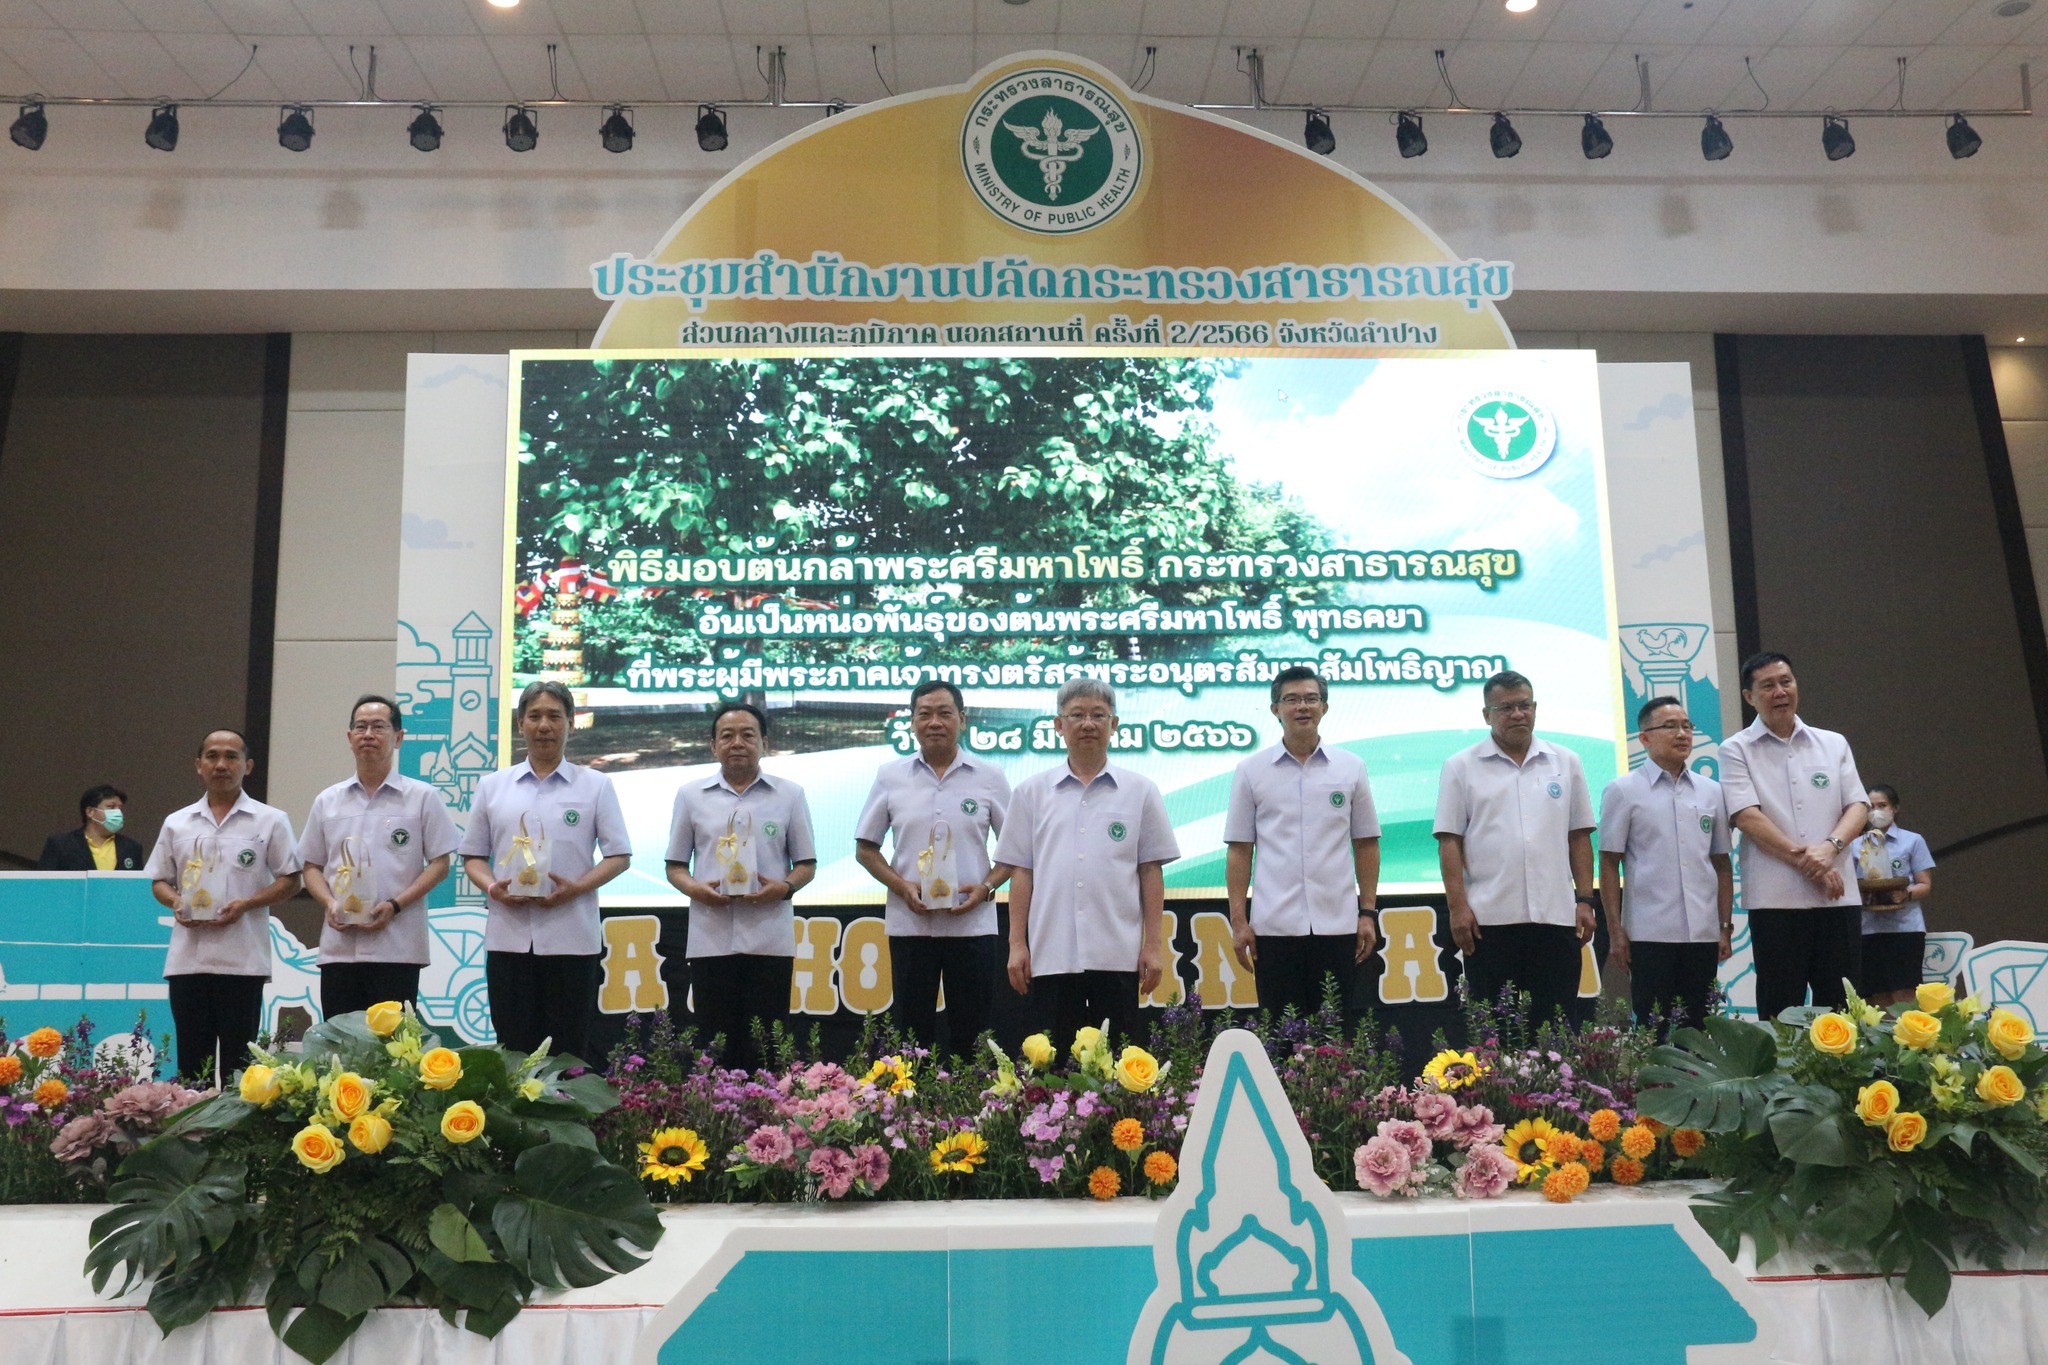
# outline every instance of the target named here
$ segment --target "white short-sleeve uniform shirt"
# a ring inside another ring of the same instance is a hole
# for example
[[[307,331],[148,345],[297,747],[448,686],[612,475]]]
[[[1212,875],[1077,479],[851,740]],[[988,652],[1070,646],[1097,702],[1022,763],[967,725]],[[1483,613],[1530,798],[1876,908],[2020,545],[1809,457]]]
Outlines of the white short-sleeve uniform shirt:
[[[1720,747],[1720,775],[1725,804],[1731,818],[1755,806],[1797,844],[1811,845],[1827,839],[1847,806],[1868,801],[1846,738],[1838,733],[1810,727],[1795,718],[1791,737],[1781,740],[1759,718]],[[1845,886],[1841,896],[1830,898],[1795,868],[1746,838],[1739,853],[1744,908],[1789,909],[1860,905],[1855,868],[1846,846],[1835,861]]]
[[[227,862],[226,896],[243,900],[268,888],[278,877],[297,873],[301,866],[289,820],[283,811],[255,800],[244,791],[222,821],[215,822],[206,797],[166,818],[147,866],[152,879],[177,885],[182,865],[200,839],[218,839]],[[270,915],[267,907],[245,913],[235,923],[223,927],[173,924],[164,976],[204,974],[271,977]]]
[[[340,863],[343,839],[352,839],[355,848],[367,854],[370,876],[360,888],[368,904],[394,898],[415,880],[431,860],[456,852],[462,837],[438,788],[394,771],[370,794],[355,776],[325,789],[316,798],[297,849],[303,865],[320,867],[333,885],[333,868]],[[405,908],[380,930],[342,930],[324,924],[319,951],[319,963],[377,962],[427,965],[431,959],[427,912],[424,904]]]
[[[1296,759],[1281,743],[1245,758],[1235,769],[1223,834],[1225,842],[1255,845],[1250,917],[1252,928],[1261,936],[1347,935],[1356,933],[1358,913],[1354,840],[1381,836],[1365,762],[1351,751],[1320,746],[1303,760]]]
[[[941,778],[919,754],[882,765],[856,825],[856,839],[880,845],[891,837],[890,866],[907,880],[916,881],[918,859],[943,823],[955,855],[961,885],[985,881],[990,871],[989,839],[1001,834],[1011,798],[1010,786],[999,766],[961,751]],[[964,915],[940,911],[927,915],[914,914],[893,891],[886,899],[886,929],[890,936],[966,937],[997,933],[996,909],[992,897]]]
[[[1434,832],[1463,837],[1468,902],[1480,925],[1530,923],[1570,927],[1576,924],[1576,894],[1569,861],[1569,834],[1596,826],[1582,764],[1575,752],[1533,737],[1524,762],[1518,766],[1490,737],[1449,757],[1442,768]]]
[[[1624,858],[1624,923],[1630,939],[1655,943],[1710,943],[1719,941],[1718,873],[1710,857],[1730,853],[1729,827],[1719,783],[1689,769],[1673,775],[1651,762],[1608,784],[1601,799],[1600,852]]]
[[[737,826],[735,815],[750,816],[756,875],[764,880],[784,880],[797,863],[815,861],[816,853],[806,796],[796,782],[762,773],[742,792],[736,791],[716,768],[709,775],[685,779],[675,794],[667,862],[690,866],[694,876],[710,881],[711,855],[718,839]],[[732,903],[724,907],[690,904],[687,956],[692,960],[737,954],[794,957],[795,948],[793,901],[786,899],[766,905]]]
[[[997,861],[1032,871],[1028,934],[1033,975],[1044,976],[1095,970],[1130,972],[1137,970],[1142,938],[1138,869],[1143,862],[1170,862],[1180,855],[1158,786],[1140,775],[1111,763],[1085,784],[1064,764],[1026,779],[1016,788],[997,851]]]
[[[540,831],[549,843],[551,872],[572,880],[588,874],[602,856],[631,856],[631,845],[616,792],[607,774],[565,761],[544,779],[536,776],[527,760],[512,767],[485,776],[477,787],[460,850],[461,856],[490,858],[496,866],[505,857],[524,817],[529,833]],[[547,910],[525,901],[489,901],[485,947],[487,951],[530,952],[542,955],[596,955],[602,948],[599,899],[594,891]]]

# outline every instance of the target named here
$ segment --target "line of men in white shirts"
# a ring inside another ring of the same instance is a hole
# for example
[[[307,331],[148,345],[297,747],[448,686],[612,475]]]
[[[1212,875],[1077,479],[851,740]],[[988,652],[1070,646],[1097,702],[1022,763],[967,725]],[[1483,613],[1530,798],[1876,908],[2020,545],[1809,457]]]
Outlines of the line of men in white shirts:
[[[1722,745],[1724,788],[1687,767],[1694,731],[1678,699],[1653,698],[1638,720],[1649,762],[1605,790],[1596,893],[1590,797],[1578,755],[1534,736],[1534,689],[1520,673],[1499,673],[1481,689],[1489,736],[1445,761],[1435,822],[1451,927],[1474,995],[1526,990],[1539,1017],[1577,1008],[1580,953],[1603,899],[1618,959],[1633,970],[1637,1010],[1680,1003],[1697,1017],[1729,941],[1729,819],[1746,834],[1745,867],[1765,1015],[1805,997],[1837,1003],[1859,936],[1847,842],[1862,831],[1867,800],[1845,740],[1800,723],[1789,660],[1760,654],[1743,668],[1757,723]],[[528,757],[480,783],[461,833],[437,790],[394,770],[403,718],[388,697],[367,695],[351,709],[347,734],[357,773],[321,792],[297,841],[286,816],[241,789],[252,766],[239,732],[210,732],[196,762],[207,796],[167,818],[149,863],[156,895],[176,916],[166,969],[182,1074],[236,1066],[256,1032],[270,963],[267,908],[305,888],[322,907],[322,1011],[331,1017],[387,999],[413,1000],[430,951],[423,902],[457,857],[487,902],[486,971],[493,1025],[505,1047],[583,1052],[602,970],[598,890],[627,867],[632,853],[611,779],[563,756],[576,705],[565,686],[541,681],[526,687],[514,714]],[[954,1047],[964,1051],[989,1024],[999,967],[1056,1038],[1107,1018],[1114,1036],[1142,1037],[1140,1002],[1165,972],[1163,865],[1180,856],[1160,790],[1148,778],[1107,761],[1116,701],[1106,683],[1078,678],[1059,690],[1054,719],[1068,758],[1011,790],[999,767],[961,749],[965,703],[953,684],[929,681],[912,693],[910,725],[920,752],[882,766],[856,826],[856,859],[884,887],[898,1025],[932,1043],[942,988]],[[1363,759],[1320,741],[1329,687],[1312,669],[1290,668],[1273,679],[1270,702],[1282,739],[1238,765],[1225,818],[1226,887],[1237,958],[1257,975],[1262,1008],[1308,1013],[1375,950],[1380,828]],[[670,882],[690,900],[688,950],[699,1032],[727,1038],[729,1063],[754,1061],[753,1029],[788,1013],[794,897],[817,869],[808,805],[799,784],[760,771],[769,718],[736,702],[712,716],[713,773],[685,780],[676,793],[667,863]],[[1010,884],[1008,945],[998,942],[994,894]]]

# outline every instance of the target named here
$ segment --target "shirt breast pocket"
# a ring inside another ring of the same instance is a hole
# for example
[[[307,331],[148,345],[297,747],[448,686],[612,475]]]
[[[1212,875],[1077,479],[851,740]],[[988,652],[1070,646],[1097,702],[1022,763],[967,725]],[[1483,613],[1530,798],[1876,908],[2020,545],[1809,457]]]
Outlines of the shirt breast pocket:
[[[1099,835],[1112,858],[1135,862],[1139,836],[1140,809],[1135,802],[1127,808],[1113,805],[1105,811],[1098,827]]]
[[[253,872],[266,869],[267,838],[258,837],[247,839],[229,841],[226,852],[231,864],[238,872]]]

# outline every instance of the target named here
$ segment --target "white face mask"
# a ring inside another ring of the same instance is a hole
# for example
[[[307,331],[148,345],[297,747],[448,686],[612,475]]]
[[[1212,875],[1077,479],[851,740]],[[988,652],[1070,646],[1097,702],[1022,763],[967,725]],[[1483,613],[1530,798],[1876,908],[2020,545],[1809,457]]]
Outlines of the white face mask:
[[[1895,818],[1894,813],[1888,810],[1874,809],[1869,812],[1869,822],[1872,827],[1879,830],[1886,830],[1893,826]]]

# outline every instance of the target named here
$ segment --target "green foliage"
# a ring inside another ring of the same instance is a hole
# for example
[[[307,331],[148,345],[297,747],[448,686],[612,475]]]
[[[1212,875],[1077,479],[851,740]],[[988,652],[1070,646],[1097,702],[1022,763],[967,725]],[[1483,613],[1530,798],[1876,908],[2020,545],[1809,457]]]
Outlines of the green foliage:
[[[1652,1052],[1652,1063],[1641,1071],[1640,1111],[1674,1127],[1692,1127],[1708,1133],[1745,1132],[1754,1135],[1763,1129],[1769,1096],[1777,1077],[1777,1043],[1770,1030],[1717,1014],[1706,1019],[1703,1029],[1680,1029],[1673,1032],[1671,1043]]]
[[[504,1249],[505,1259],[538,1285],[556,1289],[588,1286],[637,1267],[645,1258],[627,1248],[651,1249],[661,1236],[661,1223],[632,1174],[607,1161],[593,1148],[548,1143],[522,1152],[514,1170],[514,1189],[492,1207],[491,1223]]]

